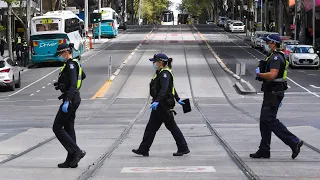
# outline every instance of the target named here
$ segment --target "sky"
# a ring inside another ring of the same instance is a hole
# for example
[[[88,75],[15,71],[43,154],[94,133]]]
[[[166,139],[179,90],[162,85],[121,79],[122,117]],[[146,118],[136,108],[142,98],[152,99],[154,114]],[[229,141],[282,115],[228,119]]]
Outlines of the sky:
[[[174,14],[175,17],[178,17],[176,16],[180,13],[178,12],[180,11],[176,10],[177,4],[181,3],[183,1],[181,0],[169,0],[174,3],[173,4],[170,8],[170,10],[172,10]]]

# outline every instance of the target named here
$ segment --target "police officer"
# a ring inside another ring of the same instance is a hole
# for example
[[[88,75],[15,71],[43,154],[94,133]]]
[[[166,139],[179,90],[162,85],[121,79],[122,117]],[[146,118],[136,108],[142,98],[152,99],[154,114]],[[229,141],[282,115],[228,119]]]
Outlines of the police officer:
[[[21,59],[20,53],[22,48],[22,39],[18,33],[17,32],[16,37],[15,43],[16,43],[15,47],[17,59],[17,61],[20,61]]]
[[[21,55],[21,66],[22,64],[25,68],[26,66],[26,65],[29,59],[29,47],[26,41],[24,41],[22,46]]]
[[[78,162],[85,156],[86,152],[80,149],[76,143],[76,137],[74,127],[76,112],[79,106],[81,101],[79,89],[81,88],[82,81],[85,77],[85,75],[80,64],[77,59],[72,59],[72,52],[73,44],[68,44],[64,43],[59,45],[56,54],[53,56],[59,56],[65,62],[63,66],[60,71],[58,82],[54,83],[56,90],[60,90],[63,94],[58,98],[63,100],[63,103],[61,104],[53,125],[53,131],[57,138],[67,151],[68,153],[67,157],[65,162],[58,164],[58,168],[75,168],[78,166]]]
[[[174,120],[173,114],[176,114],[174,110],[175,100],[181,105],[185,104],[179,97],[174,87],[174,78],[173,74],[171,70],[172,66],[172,58],[168,58],[165,54],[155,54],[153,58],[148,59],[153,62],[153,66],[156,70],[155,75],[151,81],[150,86],[150,94],[152,98],[152,104],[151,106],[152,110],[150,118],[145,130],[144,134],[143,139],[138,149],[131,150],[136,154],[145,156],[149,156],[149,150],[152,144],[156,134],[163,122],[166,127],[172,134],[176,142],[178,149],[176,153],[173,153],[173,156],[182,156],[190,152],[186,141],[181,131]]]
[[[262,139],[260,143],[259,150],[255,153],[250,155],[251,158],[270,158],[271,131],[287,145],[292,149],[292,159],[296,158],[300,152],[300,149],[304,142],[290,132],[277,118],[277,113],[282,101],[284,97],[284,92],[287,88],[286,79],[288,65],[288,61],[285,60],[283,52],[276,49],[280,47],[281,43],[281,39],[278,35],[272,34],[264,38],[270,50],[268,55],[265,60],[261,62],[259,67],[255,70],[257,75],[263,82],[262,86],[262,90],[264,94],[260,117],[260,130]]]

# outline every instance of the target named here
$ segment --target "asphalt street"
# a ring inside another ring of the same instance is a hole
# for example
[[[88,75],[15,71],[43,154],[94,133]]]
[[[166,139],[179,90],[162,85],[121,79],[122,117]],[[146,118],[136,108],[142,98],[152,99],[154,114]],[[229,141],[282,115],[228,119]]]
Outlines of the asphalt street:
[[[300,154],[295,160],[291,160],[291,150],[274,135],[272,140],[271,159],[250,159],[249,154],[257,151],[260,139],[259,118],[262,99],[261,93],[246,95],[239,94],[234,87],[235,79],[223,70],[217,62],[217,58],[221,59],[231,71],[235,72],[235,63],[242,62],[246,64],[246,75],[242,77],[259,91],[260,83],[254,80],[254,73],[258,60],[263,59],[264,55],[252,48],[248,42],[241,39],[245,35],[237,33],[231,34],[214,25],[179,26],[132,26],[114,39],[103,39],[94,44],[94,48],[83,55],[81,61],[88,78],[84,80],[81,90],[82,102],[77,113],[76,124],[77,143],[87,154],[76,169],[59,169],[56,164],[63,162],[67,153],[54,136],[51,127],[61,101],[56,100],[59,94],[52,85],[57,79],[59,67],[48,65],[25,70],[22,75],[22,87],[12,92],[0,91],[0,106],[1,112],[0,125],[0,179],[95,179],[122,180],[149,179],[186,180],[225,179],[229,180],[252,179],[320,179],[320,142],[318,141],[320,124],[318,120],[319,114],[318,108],[320,91],[316,91],[320,85],[317,79],[319,71],[310,69],[289,69],[289,89],[278,114],[279,119],[295,134],[311,146],[303,146]],[[173,58],[173,71],[175,75],[175,87],[181,98],[190,98],[192,109],[191,113],[183,114],[180,104],[175,107],[178,114],[175,118],[188,143],[191,153],[180,157],[173,157],[172,153],[178,151],[170,132],[163,125],[159,130],[150,151],[150,157],[140,157],[132,153],[131,149],[138,148],[150,115],[149,83],[155,71],[148,59],[160,51]],[[108,81],[108,70],[110,57],[112,61],[112,80]],[[211,46],[213,50],[219,57],[215,57],[207,47],[206,42]]]

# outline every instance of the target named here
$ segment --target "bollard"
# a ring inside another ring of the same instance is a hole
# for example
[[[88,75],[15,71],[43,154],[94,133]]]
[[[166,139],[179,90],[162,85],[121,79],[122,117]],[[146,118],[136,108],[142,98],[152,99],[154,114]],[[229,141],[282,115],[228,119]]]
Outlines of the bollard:
[[[94,49],[93,48],[92,45],[93,47],[92,40],[92,36],[89,36],[89,43],[90,49]]]
[[[108,73],[109,81],[113,81],[111,80],[112,72],[112,60],[111,56],[109,60]]]

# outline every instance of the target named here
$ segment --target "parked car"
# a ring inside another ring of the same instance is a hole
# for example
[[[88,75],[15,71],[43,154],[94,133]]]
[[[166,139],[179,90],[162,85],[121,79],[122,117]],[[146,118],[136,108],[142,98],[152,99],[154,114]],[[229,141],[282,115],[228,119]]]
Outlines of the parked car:
[[[245,24],[244,26],[243,22],[239,21],[232,21],[234,22],[230,23],[229,28],[232,33],[235,32],[245,32]]]
[[[20,70],[18,66],[17,62],[12,61],[9,57],[0,57],[0,86],[2,87],[9,88],[9,90],[14,91],[16,87],[17,88],[20,88],[21,86],[21,81]]]
[[[205,22],[207,23],[206,24],[210,25],[214,24],[214,21],[213,20],[209,20]]]
[[[295,46],[290,54],[289,59],[289,63],[292,68],[295,67],[314,67],[318,69],[319,69],[319,56],[316,54],[319,52],[315,52],[313,46],[309,45],[295,45]]]
[[[251,38],[251,46],[254,48],[261,48],[261,39],[266,32],[267,31],[256,31]]]
[[[225,21],[227,18],[228,17],[219,16],[218,23],[217,25],[221,27],[223,26]]]
[[[233,20],[229,19],[225,21],[224,24],[224,28],[227,32],[228,31],[228,27],[229,25],[232,21]]]
[[[296,45],[300,44],[299,43],[299,41],[297,40],[283,40],[281,46],[286,58],[288,59],[290,54],[292,51],[292,50],[295,46]]]

